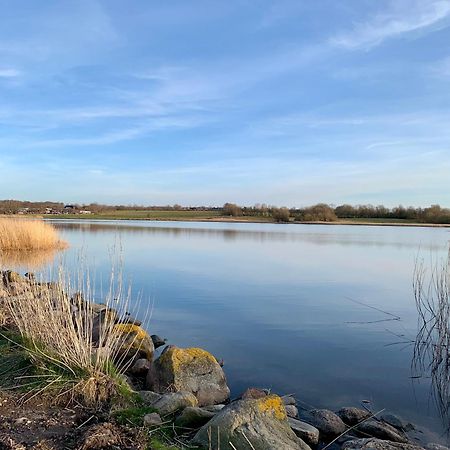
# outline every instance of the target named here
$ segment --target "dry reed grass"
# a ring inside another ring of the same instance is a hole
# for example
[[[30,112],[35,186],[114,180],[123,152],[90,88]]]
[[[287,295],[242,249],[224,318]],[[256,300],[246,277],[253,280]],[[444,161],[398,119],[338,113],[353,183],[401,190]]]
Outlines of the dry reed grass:
[[[52,225],[41,220],[14,219],[12,218],[0,218],[0,250],[8,252],[12,251],[61,249],[66,248],[68,244],[64,241],[60,239],[56,230]]]
[[[89,275],[81,270],[74,283],[68,276],[65,270],[60,266],[57,276],[57,282],[52,284],[33,282],[22,283],[18,295],[5,297],[4,301],[9,315],[13,324],[27,343],[27,349],[35,363],[43,367],[51,367],[54,373],[48,372],[47,384],[59,383],[63,377],[67,381],[67,389],[63,391],[82,399],[84,403],[90,406],[97,406],[110,399],[119,388],[121,374],[128,368],[126,360],[119,356],[123,342],[114,330],[115,323],[127,317],[131,290],[124,290],[120,273],[112,269],[107,293],[103,300],[107,313],[99,316],[93,301],[94,295]],[[70,296],[68,292],[77,292],[82,294]],[[98,332],[93,339],[94,327]]]
[[[431,377],[432,393],[442,417],[448,426],[450,415],[450,298],[450,248],[447,258],[439,263],[431,263],[431,270],[427,270],[423,261],[417,261],[415,269],[413,286],[419,321],[418,326],[418,332],[414,344],[413,367],[416,374],[415,378]]]

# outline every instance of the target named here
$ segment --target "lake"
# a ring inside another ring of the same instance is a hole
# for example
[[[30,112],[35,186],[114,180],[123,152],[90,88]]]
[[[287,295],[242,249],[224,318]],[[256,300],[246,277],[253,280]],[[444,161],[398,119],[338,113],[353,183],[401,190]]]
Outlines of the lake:
[[[97,279],[107,281],[111,267],[110,254],[114,244],[120,247],[125,280],[130,280],[135,298],[141,297],[140,312],[153,308],[148,330],[167,338],[172,345],[203,347],[225,361],[224,367],[234,397],[250,386],[266,387],[278,393],[293,393],[302,404],[333,409],[369,401],[373,412],[384,408],[437,433],[441,431],[441,421],[430,396],[429,381],[411,379],[412,346],[401,342],[414,340],[417,329],[417,315],[412,290],[413,268],[418,255],[428,260],[445,257],[450,239],[450,230],[443,228],[301,225],[123,221],[60,221],[53,221],[71,246],[63,258],[70,267],[75,267],[80,251],[94,271]]]

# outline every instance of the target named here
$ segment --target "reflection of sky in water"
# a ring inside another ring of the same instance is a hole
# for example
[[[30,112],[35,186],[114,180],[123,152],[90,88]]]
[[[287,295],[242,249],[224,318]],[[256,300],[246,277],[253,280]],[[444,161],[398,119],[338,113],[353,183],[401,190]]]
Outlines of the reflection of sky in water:
[[[109,249],[117,242],[121,244],[125,276],[131,279],[134,292],[143,292],[143,306],[154,303],[150,329],[181,346],[203,346],[224,359],[230,384],[235,394],[246,385],[268,386],[279,392],[295,392],[301,401],[319,406],[338,407],[368,399],[373,401],[378,409],[387,408],[425,425],[437,427],[438,420],[428,398],[429,391],[426,385],[411,386],[410,373],[411,349],[386,345],[400,340],[390,332],[414,338],[416,328],[416,315],[411,285],[414,261],[419,253],[425,258],[445,256],[450,236],[450,229],[424,228],[252,224],[148,222],[72,222],[57,221],[57,226],[71,245],[65,258],[69,261],[82,249],[88,260],[106,280],[110,267]],[[402,320],[369,324],[348,323],[371,321],[389,318],[383,314],[349,300],[361,301],[400,316]]]

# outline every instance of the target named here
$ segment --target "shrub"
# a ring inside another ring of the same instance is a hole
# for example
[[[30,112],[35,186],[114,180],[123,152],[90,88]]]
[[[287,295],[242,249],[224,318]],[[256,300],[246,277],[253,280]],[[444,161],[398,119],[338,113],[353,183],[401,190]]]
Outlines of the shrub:
[[[233,216],[241,216],[242,214],[242,210],[238,205],[231,203],[225,203],[223,207],[223,213],[224,215]]]
[[[278,222],[289,222],[290,218],[290,212],[288,208],[283,207],[281,208],[273,208],[272,213],[272,218]]]
[[[329,222],[336,221],[337,217],[333,209],[329,206],[325,204],[319,204],[303,209],[300,214],[295,218],[300,221],[321,222]]]

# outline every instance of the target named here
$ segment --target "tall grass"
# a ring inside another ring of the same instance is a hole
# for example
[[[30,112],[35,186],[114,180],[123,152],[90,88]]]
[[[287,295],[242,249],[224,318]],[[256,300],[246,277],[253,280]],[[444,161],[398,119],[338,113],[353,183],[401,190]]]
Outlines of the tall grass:
[[[12,251],[61,249],[67,247],[67,243],[60,238],[56,230],[52,225],[40,220],[13,219],[11,218],[0,218],[0,251]]]
[[[107,291],[102,299],[104,306],[104,312],[100,314],[93,303],[94,293],[88,272],[81,270],[74,280],[69,277],[63,267],[59,267],[55,283],[40,283],[32,280],[21,284],[20,294],[13,296],[8,296],[3,300],[12,323],[27,344],[27,350],[37,366],[41,367],[48,376],[47,381],[48,386],[64,381],[69,392],[90,406],[96,406],[111,399],[121,387],[120,376],[128,368],[129,362],[125,360],[122,352],[123,340],[118,334],[115,327],[116,323],[127,320],[130,298],[130,290],[124,290],[120,272],[112,270]],[[72,297],[69,292],[77,292]]]
[[[413,284],[415,298],[418,314],[418,333],[415,340],[414,347],[413,368],[416,372],[418,377],[426,376],[431,378],[432,392],[438,408],[447,425],[450,417],[450,248],[447,258],[438,263],[432,264],[431,268],[427,268],[422,261],[418,261],[415,268]]]

